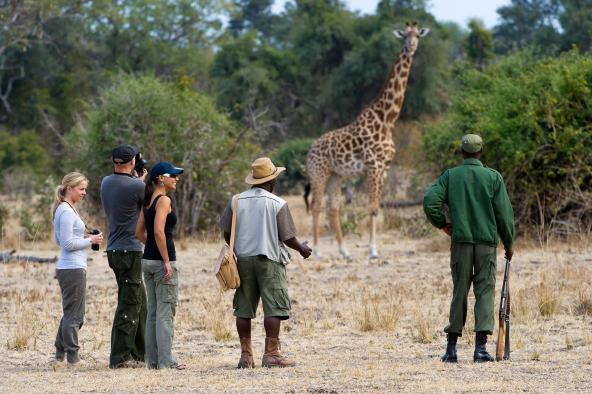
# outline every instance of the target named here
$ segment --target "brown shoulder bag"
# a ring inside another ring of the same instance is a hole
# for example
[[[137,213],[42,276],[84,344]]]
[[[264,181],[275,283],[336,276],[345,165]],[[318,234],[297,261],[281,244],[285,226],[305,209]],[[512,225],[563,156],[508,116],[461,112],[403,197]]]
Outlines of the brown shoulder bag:
[[[217,259],[214,272],[222,289],[225,291],[231,289],[236,289],[240,287],[240,279],[237,267],[237,259],[234,250],[234,246],[236,226],[238,199],[238,194],[233,197],[231,233],[230,238],[230,245],[224,244]]]

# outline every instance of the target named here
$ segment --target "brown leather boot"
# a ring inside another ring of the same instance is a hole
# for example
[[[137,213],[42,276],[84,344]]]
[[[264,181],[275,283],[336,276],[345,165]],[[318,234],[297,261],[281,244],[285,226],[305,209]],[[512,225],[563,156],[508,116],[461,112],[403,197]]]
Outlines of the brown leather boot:
[[[282,356],[279,351],[281,347],[280,342],[278,338],[271,338],[267,337],[265,341],[265,352],[262,359],[262,366],[271,368],[272,367],[292,367],[297,364],[293,361],[288,359]]]
[[[251,343],[251,338],[240,338],[241,348],[241,356],[237,368],[241,369],[242,368],[255,368]]]

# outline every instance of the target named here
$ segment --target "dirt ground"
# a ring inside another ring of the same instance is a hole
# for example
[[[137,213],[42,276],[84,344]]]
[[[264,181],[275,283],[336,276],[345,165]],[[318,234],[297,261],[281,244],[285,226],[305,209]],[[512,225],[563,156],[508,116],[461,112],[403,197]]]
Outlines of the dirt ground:
[[[473,364],[473,316],[470,308],[465,335],[459,341],[459,363],[453,366],[438,361],[446,346],[442,329],[446,325],[451,291],[447,237],[434,231],[421,238],[412,238],[405,228],[383,229],[379,238],[380,260],[368,261],[367,236],[348,235],[346,241],[354,258],[350,261],[339,260],[334,240],[327,234],[322,240],[323,259],[306,261],[296,256],[287,269],[294,316],[282,326],[283,352],[297,361],[296,368],[235,370],[240,351],[233,325],[231,292],[220,293],[211,269],[221,243],[185,240],[179,242],[180,298],[175,325],[174,351],[180,361],[189,365],[187,371],[134,369],[108,370],[111,324],[116,302],[116,283],[103,253],[89,253],[86,321],[79,334],[83,366],[74,370],[52,363],[53,341],[61,313],[60,295],[53,264],[0,264],[0,331],[3,339],[0,343],[0,392],[145,392],[232,391],[283,392],[502,392],[590,392],[592,385],[592,276],[590,243],[584,241],[541,248],[522,242],[518,244],[512,267],[512,361],[483,364]],[[264,336],[260,311],[253,327],[255,359],[259,366],[263,350]],[[54,256],[59,251],[49,243],[32,245],[18,253]],[[307,239],[307,218],[295,199],[293,212],[303,239]],[[499,253],[497,272],[497,305],[504,261]],[[496,332],[490,339],[489,351],[495,353]]]

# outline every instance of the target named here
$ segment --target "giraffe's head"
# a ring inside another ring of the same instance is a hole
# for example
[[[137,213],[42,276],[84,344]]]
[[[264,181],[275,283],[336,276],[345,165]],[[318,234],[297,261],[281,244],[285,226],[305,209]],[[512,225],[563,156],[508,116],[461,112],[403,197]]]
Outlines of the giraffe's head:
[[[429,28],[419,28],[417,21],[411,24],[407,21],[405,30],[395,30],[393,33],[396,37],[405,39],[405,48],[407,52],[411,55],[413,55],[417,48],[418,43],[420,37],[426,36],[429,32]]]

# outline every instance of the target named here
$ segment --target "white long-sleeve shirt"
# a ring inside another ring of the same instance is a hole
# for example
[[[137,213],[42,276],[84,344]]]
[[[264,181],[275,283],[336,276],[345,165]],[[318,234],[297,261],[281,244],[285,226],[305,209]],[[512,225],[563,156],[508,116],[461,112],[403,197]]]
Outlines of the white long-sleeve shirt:
[[[84,223],[72,208],[65,202],[59,205],[55,213],[54,222],[54,235],[57,245],[60,246],[60,257],[56,265],[56,269],[76,269],[78,268],[87,269],[87,249],[91,244],[90,238],[84,238],[84,233],[85,227]]]

